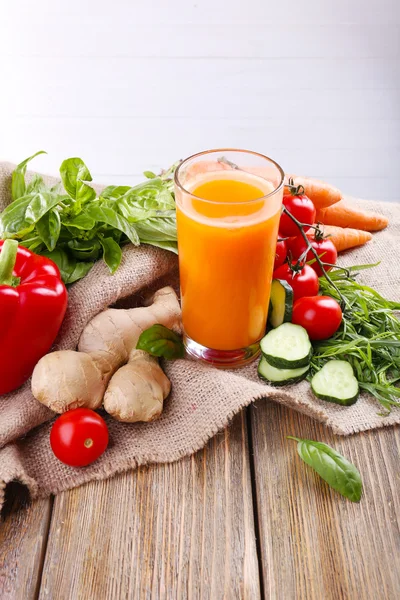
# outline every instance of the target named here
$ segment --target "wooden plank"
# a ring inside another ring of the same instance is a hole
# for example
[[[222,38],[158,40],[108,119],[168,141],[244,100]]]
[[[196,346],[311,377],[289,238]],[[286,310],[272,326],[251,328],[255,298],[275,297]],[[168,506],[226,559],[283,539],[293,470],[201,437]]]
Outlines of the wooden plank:
[[[130,598],[146,599],[243,598],[260,598],[258,564],[255,545],[250,475],[245,417],[240,414],[231,428],[214,438],[203,451],[173,464],[144,467],[103,482],[95,482],[56,497],[43,573],[40,598],[64,600],[86,598],[107,599]]]
[[[0,599],[5,600],[29,600],[37,598],[40,582],[51,512],[52,500],[48,499],[39,500],[26,507],[18,506],[21,492],[19,488],[14,495],[15,500],[11,502],[10,511],[0,526]]]
[[[269,599],[339,600],[348,598],[390,600],[400,597],[400,464],[398,459],[400,446],[400,428],[389,428],[347,437],[335,436],[325,427],[300,414],[275,404],[260,401],[251,410],[251,423],[256,489],[256,497],[265,597]],[[357,465],[363,477],[364,495],[359,505],[351,503],[332,490],[298,457],[295,442],[286,439],[287,434],[322,441],[332,446]]]

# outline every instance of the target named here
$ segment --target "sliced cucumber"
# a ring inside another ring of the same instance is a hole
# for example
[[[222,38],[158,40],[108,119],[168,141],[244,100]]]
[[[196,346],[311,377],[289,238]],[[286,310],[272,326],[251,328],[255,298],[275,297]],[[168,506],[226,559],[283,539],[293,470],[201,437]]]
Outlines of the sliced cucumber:
[[[308,365],[304,367],[296,369],[278,369],[269,364],[263,356],[258,364],[258,374],[260,378],[272,385],[279,386],[291,384],[298,382],[305,378],[309,369]]]
[[[295,369],[308,366],[312,353],[312,347],[306,330],[301,326],[290,323],[285,323],[268,332],[260,342],[261,351],[267,360],[269,364],[279,369]]]
[[[292,317],[293,299],[293,290],[289,283],[284,280],[274,279],[271,285],[270,310],[269,313],[269,321],[272,327],[275,328],[286,322],[290,322]]]
[[[326,401],[335,403],[346,406],[350,406],[357,401],[359,393],[359,384],[354,374],[352,366],[348,362],[340,360],[330,360],[315,374],[311,380],[311,385],[313,393],[319,398]]]

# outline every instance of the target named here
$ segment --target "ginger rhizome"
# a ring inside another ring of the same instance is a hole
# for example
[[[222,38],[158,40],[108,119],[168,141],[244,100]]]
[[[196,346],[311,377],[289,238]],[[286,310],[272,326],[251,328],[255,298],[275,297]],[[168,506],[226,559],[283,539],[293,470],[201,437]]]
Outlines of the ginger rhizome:
[[[159,323],[178,332],[181,328],[181,311],[177,296],[172,288],[166,287],[155,293],[150,305],[126,310],[120,309],[108,309],[94,317],[84,329],[80,338],[77,351],[56,351],[46,355],[37,363],[32,378],[32,392],[36,399],[58,413],[79,407],[98,408],[104,403],[105,410],[116,419],[125,422],[150,421],[158,417],[162,413],[163,402],[170,392],[170,382],[159,365],[157,359],[140,350],[136,350],[137,341],[141,333],[153,325]]]

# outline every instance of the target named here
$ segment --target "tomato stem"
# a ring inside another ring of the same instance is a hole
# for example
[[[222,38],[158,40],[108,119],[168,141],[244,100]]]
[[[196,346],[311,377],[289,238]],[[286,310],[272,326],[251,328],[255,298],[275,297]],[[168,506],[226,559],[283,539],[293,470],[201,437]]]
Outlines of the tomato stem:
[[[84,442],[84,446],[87,448],[91,448],[93,445],[93,439],[89,438],[87,438]]]
[[[284,205],[283,211],[298,227],[303,238],[307,245],[306,255],[310,249],[322,271],[323,275],[339,296],[341,300],[341,306],[342,310],[345,306],[351,307],[347,300],[342,294],[339,289],[330,277],[324,267],[324,264],[321,260],[316,250],[311,244],[309,239],[304,231],[304,227],[308,227],[308,225],[302,223],[297,219],[289,212]]]

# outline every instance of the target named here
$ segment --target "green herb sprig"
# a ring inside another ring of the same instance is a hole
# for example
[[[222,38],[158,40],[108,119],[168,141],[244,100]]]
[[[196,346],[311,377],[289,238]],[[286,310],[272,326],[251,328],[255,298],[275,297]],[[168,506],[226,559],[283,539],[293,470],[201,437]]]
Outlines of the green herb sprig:
[[[324,277],[320,277],[320,290],[322,294],[331,296],[339,301],[343,296],[346,300],[346,306],[343,313],[342,325],[332,338],[314,343],[314,353],[311,364],[312,373],[317,372],[329,359],[347,360],[352,366],[361,388],[374,396],[382,405],[387,415],[392,406],[400,407],[400,321],[394,312],[400,310],[400,303],[387,300],[371,287],[358,283],[356,277],[360,270],[377,266],[375,265],[360,265],[347,268],[340,268],[330,271],[330,279],[334,282],[334,286]]]
[[[71,158],[64,160],[59,170],[63,186],[46,186],[42,177],[36,174],[27,185],[25,178],[28,163],[36,156],[45,152],[41,151],[19,163],[12,175],[12,201],[0,215],[0,237],[16,239],[22,245],[35,252],[49,257],[58,265],[64,282],[70,284],[85,276],[99,258],[103,258],[112,274],[117,270],[122,258],[121,247],[130,242],[135,245],[145,243],[177,253],[177,241],[174,197],[172,176],[178,163],[158,176],[150,172],[145,173],[148,180],[136,186],[108,186],[98,195],[90,184],[92,177],[85,163],[79,158]]]

